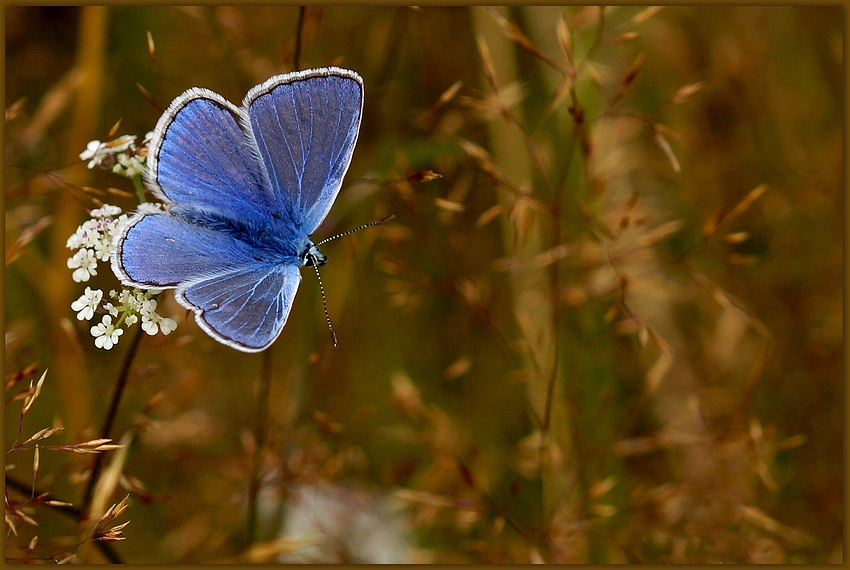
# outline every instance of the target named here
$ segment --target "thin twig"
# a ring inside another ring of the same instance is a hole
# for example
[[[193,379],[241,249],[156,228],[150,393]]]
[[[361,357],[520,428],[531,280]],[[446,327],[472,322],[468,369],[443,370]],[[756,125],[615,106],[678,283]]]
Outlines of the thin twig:
[[[299,6],[299,15],[297,25],[296,33],[295,50],[293,59],[294,71],[300,71],[300,59],[302,43],[302,34],[304,25],[306,6]]]
[[[129,374],[130,369],[138,348],[143,332],[143,328],[139,327],[126,353],[118,376],[110,405],[101,432],[100,438],[106,439],[111,438],[111,431]],[[104,454],[100,453],[96,456],[90,477],[87,483],[82,503],[82,509],[87,512],[90,507],[94,491],[103,463]]]
[[[87,514],[85,510],[68,504],[52,495],[41,491],[35,487],[34,493],[42,502],[36,503],[66,516],[81,523],[87,519]],[[94,541],[96,547],[110,563],[121,564],[124,562],[108,542]],[[29,495],[34,490],[30,485],[16,479],[7,474],[5,480],[7,490],[12,489],[24,495]],[[49,503],[45,501],[55,501],[58,503]]]

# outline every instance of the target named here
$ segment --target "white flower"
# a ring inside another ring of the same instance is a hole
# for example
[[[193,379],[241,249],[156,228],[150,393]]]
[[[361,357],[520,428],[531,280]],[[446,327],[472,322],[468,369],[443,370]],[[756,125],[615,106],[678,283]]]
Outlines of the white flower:
[[[109,261],[111,253],[112,248],[111,241],[107,236],[103,236],[103,239],[100,239],[94,246],[94,251],[96,256],[99,260],[104,262]]]
[[[76,232],[70,236],[66,242],[66,247],[70,249],[78,249],[82,246],[84,242],[82,232],[79,228]]]
[[[115,235],[117,235],[130,218],[126,214],[122,214],[111,222],[110,223],[107,228],[107,234],[111,243]]]
[[[143,301],[141,305],[140,312],[142,315],[155,313],[158,302],[154,299],[148,298]]]
[[[85,248],[93,250],[94,258],[105,262],[109,260],[111,254],[113,237],[118,232],[118,228],[126,222],[127,216],[122,214],[118,219],[112,219],[112,216],[119,214],[122,210],[116,206],[105,204],[100,208],[90,212],[93,217],[87,220],[76,229],[75,233],[66,240],[66,247],[73,249]],[[88,258],[88,254],[79,254],[77,260],[73,261],[73,267],[80,267],[84,255]],[[86,280],[81,272],[77,274],[80,279]],[[92,271],[92,275],[97,274]]]
[[[133,289],[124,289],[119,293],[114,291],[110,292],[110,296],[117,299],[122,309],[137,313],[141,312],[143,303],[146,299],[145,292],[135,288]]]
[[[111,315],[115,317],[117,317],[119,313],[119,311],[117,307],[115,307],[112,303],[108,302],[104,304],[104,309]]]
[[[118,337],[123,334],[123,330],[115,327],[112,323],[112,317],[109,315],[105,315],[101,323],[95,326],[91,327],[90,331],[95,340],[95,344],[98,348],[102,348],[109,351],[118,341]]]
[[[100,238],[101,230],[99,221],[95,219],[89,219],[79,226],[77,231],[82,238],[83,246],[88,247],[94,247]]]
[[[135,153],[136,149],[135,145],[136,135],[124,135],[111,141],[105,142],[94,140],[88,143],[86,150],[79,155],[82,160],[89,160],[87,167],[90,169],[101,165],[106,168],[111,168],[115,162],[116,158],[122,156],[126,152]]]
[[[86,287],[84,294],[78,299],[71,304],[72,310],[78,311],[77,318],[79,320],[89,320],[93,317],[95,310],[98,307],[103,296],[103,291],[97,289],[93,290],[89,287]]]
[[[90,215],[94,218],[113,217],[119,214],[121,214],[122,210],[120,207],[109,204],[103,204],[101,208],[97,209],[91,210]]]
[[[75,269],[72,275],[74,282],[87,282],[91,276],[97,275],[96,267],[97,263],[95,253],[91,250],[83,248],[77,251],[67,262],[68,268]]]
[[[150,335],[155,335],[158,328],[165,336],[177,328],[177,323],[173,319],[161,316],[155,313],[142,315],[142,327],[145,332]]]
[[[167,335],[173,331],[177,328],[177,324],[175,320],[166,317],[162,317],[159,323],[160,329],[163,335]]]
[[[101,152],[101,147],[105,146],[105,144],[98,140],[88,142],[86,150],[79,154],[80,159],[85,160],[91,159],[87,166],[90,170],[99,164],[100,164],[106,155]]]
[[[120,154],[118,155],[116,164],[113,166],[112,171],[117,174],[132,178],[139,174],[141,174],[144,169],[144,157],[139,157],[135,155]]]
[[[143,302],[141,310],[142,320],[142,329],[149,335],[155,335],[159,329],[165,336],[171,332],[176,329],[177,323],[172,319],[160,316],[156,312],[157,300],[149,299]]]

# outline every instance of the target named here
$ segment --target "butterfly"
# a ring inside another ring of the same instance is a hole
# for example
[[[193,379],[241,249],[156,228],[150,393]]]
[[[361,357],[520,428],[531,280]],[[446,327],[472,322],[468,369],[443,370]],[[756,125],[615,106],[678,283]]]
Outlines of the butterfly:
[[[250,89],[239,108],[210,90],[192,87],[174,100],[159,120],[151,137],[144,182],[164,204],[164,209],[141,207],[113,239],[112,270],[126,286],[175,290],[175,299],[193,312],[198,325],[215,340],[244,352],[259,352],[270,346],[280,334],[286,322],[301,279],[300,266],[322,266],[327,259],[309,237],[326,217],[341,187],[358,137],[363,105],[363,80],[357,73],[334,66],[277,75]]]

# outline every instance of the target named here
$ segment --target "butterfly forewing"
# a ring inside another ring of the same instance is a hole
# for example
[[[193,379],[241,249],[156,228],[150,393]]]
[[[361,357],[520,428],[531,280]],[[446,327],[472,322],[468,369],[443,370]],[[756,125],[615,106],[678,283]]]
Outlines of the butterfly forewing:
[[[238,109],[215,93],[202,89],[191,89],[175,100],[160,120],[154,132],[149,155],[148,182],[166,202],[177,204],[181,208],[190,208],[241,221],[268,219],[275,199],[271,194],[262,167],[240,123]]]
[[[113,270],[124,283],[141,287],[167,288],[208,275],[215,275],[230,269],[244,266],[256,260],[255,252],[249,245],[226,234],[190,224],[178,218],[162,213],[136,214],[122,230],[113,252]]]
[[[338,68],[326,68],[275,77],[251,90],[243,101],[243,108],[258,150],[269,176],[272,188],[297,225],[309,235],[323,220],[335,199],[351,160],[359,129],[363,98],[362,80],[356,73]]]

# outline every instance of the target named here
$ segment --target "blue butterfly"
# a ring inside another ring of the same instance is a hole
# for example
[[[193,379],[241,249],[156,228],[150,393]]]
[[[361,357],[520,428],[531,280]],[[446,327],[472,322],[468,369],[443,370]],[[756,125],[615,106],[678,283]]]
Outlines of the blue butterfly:
[[[325,218],[340,189],[358,137],[363,104],[363,81],[354,71],[331,67],[277,75],[250,90],[238,108],[213,91],[193,87],[174,100],[158,121],[149,148],[144,181],[165,204],[164,211],[142,207],[115,238],[111,262],[113,271],[125,285],[146,288],[174,289],[177,302],[194,312],[198,325],[219,342],[245,352],[261,352],[276,340],[285,324],[301,278],[299,267],[324,265],[326,258],[309,237]]]

